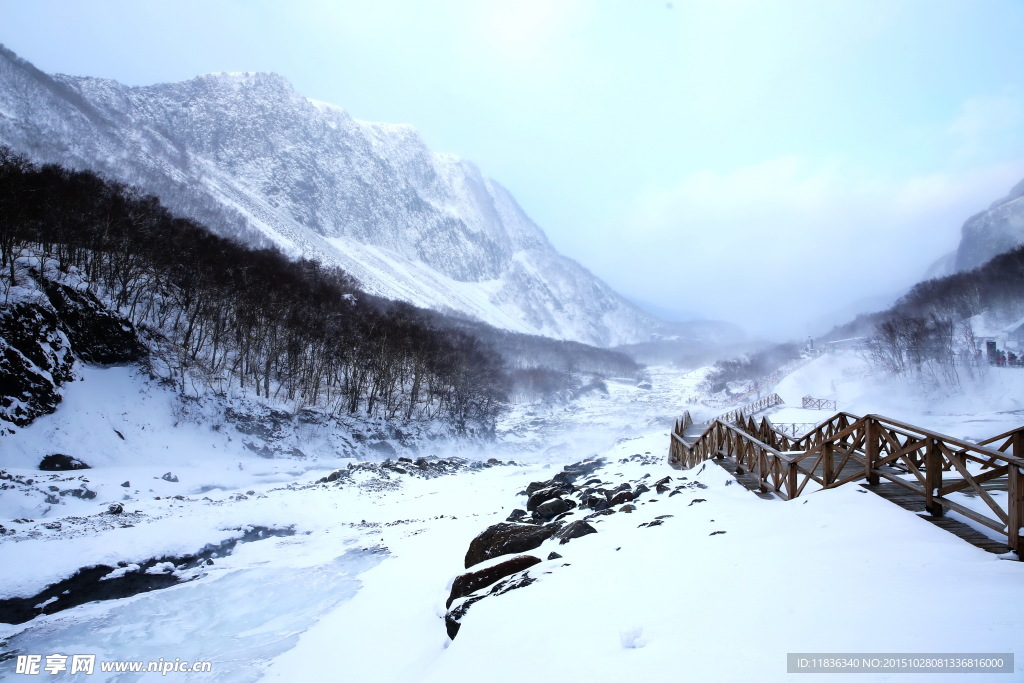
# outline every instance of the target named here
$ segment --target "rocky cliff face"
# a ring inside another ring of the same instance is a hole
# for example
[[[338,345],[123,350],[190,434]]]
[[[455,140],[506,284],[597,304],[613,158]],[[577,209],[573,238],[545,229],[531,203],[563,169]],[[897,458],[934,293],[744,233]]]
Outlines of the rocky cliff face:
[[[997,255],[1024,243],[1024,180],[1015,186],[1006,197],[995,202],[988,209],[973,216],[966,221],[962,230],[962,237],[956,256],[955,267],[958,271],[971,269],[981,265]]]
[[[371,293],[437,309],[457,311],[506,329],[604,345],[644,340],[659,324],[572,260],[558,254],[509,193],[467,161],[430,151],[412,127],[356,121],[341,108],[305,99],[281,76],[263,73],[205,75],[180,83],[131,88],[109,80],[44,74],[6,50],[0,53],[0,142],[41,161],[94,169],[159,196],[172,210],[204,222],[214,230],[256,246],[275,245],[294,256],[303,255],[345,268]]]
[[[129,363],[142,359],[146,352],[132,325],[109,311],[90,292],[43,279],[41,284],[15,289],[16,301],[0,309],[0,437],[11,428],[7,424],[25,427],[41,415],[52,413],[61,401],[61,386],[75,378],[74,367],[76,359],[104,365]]]

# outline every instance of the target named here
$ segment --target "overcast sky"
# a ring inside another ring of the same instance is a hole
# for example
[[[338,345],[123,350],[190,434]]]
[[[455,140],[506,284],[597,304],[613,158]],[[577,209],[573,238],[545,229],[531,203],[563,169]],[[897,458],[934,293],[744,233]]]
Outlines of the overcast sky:
[[[361,119],[414,124],[432,148],[468,158],[511,191],[561,252],[576,259],[629,298],[663,308],[744,322],[751,331],[800,336],[816,331],[815,324],[864,299],[897,294],[921,277],[932,261],[955,249],[963,220],[1005,194],[1024,174],[1024,4],[1016,0],[586,1],[580,0],[260,1],[256,0],[92,1],[0,0],[0,41],[45,71],[107,77],[134,85],[173,81],[217,71],[274,71],[286,76],[303,95],[339,105]]]

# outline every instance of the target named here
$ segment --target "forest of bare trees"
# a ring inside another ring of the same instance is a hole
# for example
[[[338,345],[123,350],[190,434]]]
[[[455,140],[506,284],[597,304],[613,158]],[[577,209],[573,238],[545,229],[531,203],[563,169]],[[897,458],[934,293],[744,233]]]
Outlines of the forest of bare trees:
[[[322,408],[333,414],[358,412],[393,419],[441,419],[461,430],[489,430],[506,397],[507,379],[500,355],[471,333],[432,324],[430,315],[409,305],[367,297],[346,273],[309,260],[292,261],[273,249],[252,250],[216,235],[194,221],[173,216],[153,197],[85,171],[73,171],[54,165],[37,166],[6,148],[0,150],[0,303],[28,272],[37,279],[52,271],[79,277],[89,289],[169,352],[164,354],[169,375],[182,391],[240,388],[262,397]]]
[[[915,375],[931,384],[955,385],[959,380],[959,367],[970,373],[982,371],[989,360],[979,347],[976,332],[972,327],[971,318],[983,312],[1008,322],[1024,317],[1024,246],[1019,246],[992,259],[978,268],[918,283],[886,311],[861,316],[852,322],[833,329],[825,339],[838,339],[857,336],[867,336],[870,356],[879,367],[893,375]]]

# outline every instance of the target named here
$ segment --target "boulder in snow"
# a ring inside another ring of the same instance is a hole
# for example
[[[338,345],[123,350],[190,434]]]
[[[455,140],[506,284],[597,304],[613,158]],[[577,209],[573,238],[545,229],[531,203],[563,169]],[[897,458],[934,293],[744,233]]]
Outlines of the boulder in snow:
[[[537,548],[560,528],[554,525],[542,526],[502,522],[491,526],[473,539],[465,557],[465,567],[467,568],[491,558],[506,554],[525,552]]]
[[[559,544],[564,544],[574,539],[590,534],[597,533],[596,529],[584,520],[576,520],[567,525],[553,536],[559,539]]]
[[[90,469],[90,466],[84,462],[72,456],[64,454],[56,453],[44,457],[39,464],[39,469],[43,471],[64,471],[84,469]]]
[[[540,558],[530,555],[520,555],[480,570],[465,573],[459,576],[454,580],[451,592],[445,607],[449,608],[454,601],[493,584],[499,580],[530,567],[541,562]]]

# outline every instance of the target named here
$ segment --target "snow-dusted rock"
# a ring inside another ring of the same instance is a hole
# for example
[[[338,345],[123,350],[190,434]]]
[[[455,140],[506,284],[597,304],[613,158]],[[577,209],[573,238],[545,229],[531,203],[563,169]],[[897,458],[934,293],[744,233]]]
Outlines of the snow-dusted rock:
[[[56,453],[45,456],[40,462],[39,469],[43,471],[64,471],[84,469],[90,469],[90,466],[83,461],[67,454]]]
[[[484,568],[459,575],[453,582],[452,589],[446,604],[446,608],[451,606],[454,601],[493,584],[501,579],[540,563],[540,559],[532,555],[524,554]]]
[[[473,539],[465,557],[465,567],[469,568],[491,558],[505,554],[522,553],[536,548],[558,531],[559,525],[543,525],[543,526],[502,522],[491,526]]]
[[[554,536],[559,539],[559,544],[564,544],[574,539],[590,534],[597,533],[596,529],[584,520],[574,520],[557,532]]]

